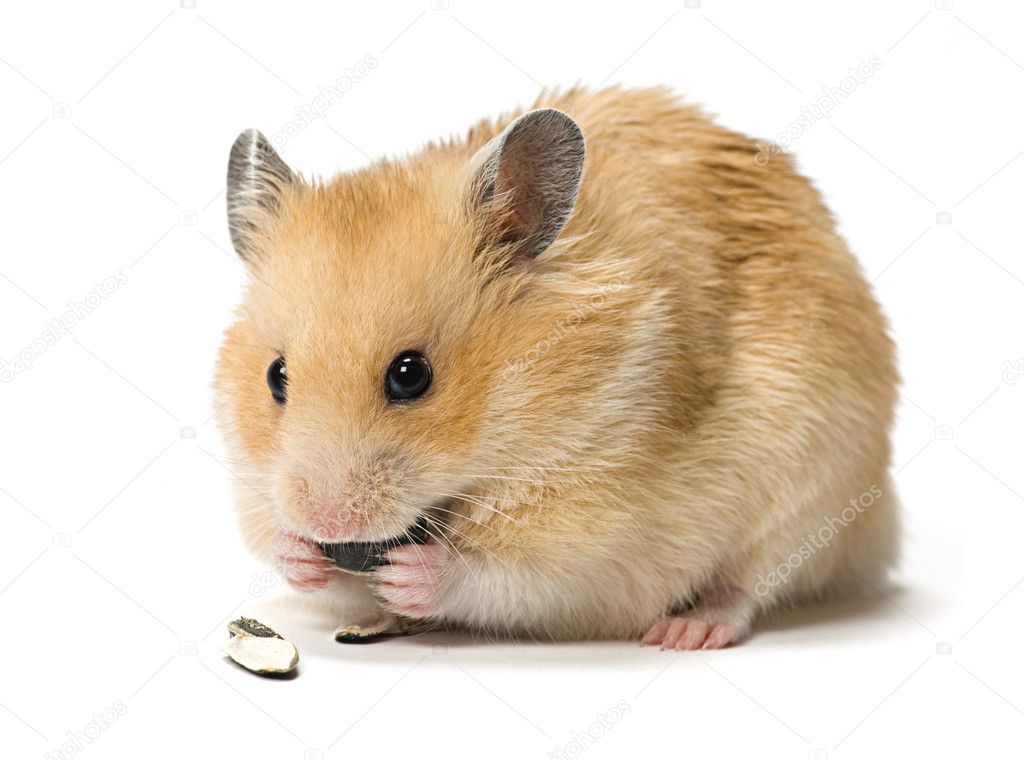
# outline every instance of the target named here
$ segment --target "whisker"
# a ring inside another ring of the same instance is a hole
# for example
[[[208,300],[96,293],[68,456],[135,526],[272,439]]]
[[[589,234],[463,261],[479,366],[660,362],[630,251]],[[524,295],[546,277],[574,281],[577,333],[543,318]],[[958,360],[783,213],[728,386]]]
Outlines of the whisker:
[[[509,497],[485,496],[476,495],[479,498],[485,498],[498,501],[510,502],[514,504],[519,504],[520,500]],[[448,495],[461,498],[475,496],[473,495],[457,492],[449,492]]]
[[[476,541],[464,533],[449,525],[448,524],[447,529],[452,531],[463,540],[468,542],[479,551],[489,556],[503,565],[510,571],[515,571],[502,557],[493,551],[481,545]]]
[[[495,533],[499,532],[491,526],[467,515],[440,507],[432,507],[431,510],[443,512],[465,520],[480,527]]]
[[[467,495],[455,497],[457,498],[478,505],[486,509],[495,514],[500,516],[521,527],[524,527],[523,523],[510,515],[508,515],[492,505]],[[439,492],[435,492],[431,495],[446,497],[452,497],[454,494]]]
[[[481,478],[486,478],[499,480],[528,482],[537,485],[543,485],[543,481],[529,478],[488,474],[487,473],[469,474],[464,473],[457,476],[452,473],[437,472],[440,475],[450,477],[458,477],[474,479]]]
[[[498,466],[480,468],[485,471],[520,470],[546,472],[602,472],[614,465],[609,465],[603,468],[597,467],[568,467],[552,466],[530,465],[496,465]]]
[[[445,547],[449,554],[457,557],[472,575],[472,569],[468,562],[451,540],[443,533],[441,526],[431,522],[428,517],[427,522],[438,528],[438,532],[436,534],[427,527],[425,529],[428,535],[436,540],[440,546]]]

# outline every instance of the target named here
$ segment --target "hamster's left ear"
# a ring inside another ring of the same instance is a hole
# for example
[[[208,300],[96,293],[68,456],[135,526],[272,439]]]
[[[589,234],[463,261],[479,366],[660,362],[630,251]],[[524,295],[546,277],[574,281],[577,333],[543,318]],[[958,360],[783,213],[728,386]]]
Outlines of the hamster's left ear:
[[[230,236],[236,252],[244,260],[250,260],[255,256],[257,236],[273,218],[278,210],[282,193],[297,178],[275,151],[265,136],[257,130],[249,129],[239,135],[231,148],[227,177],[227,205]]]
[[[577,124],[563,112],[553,109],[540,109],[522,115],[479,151],[473,159],[474,173],[469,196],[471,214],[482,215],[485,243],[509,245],[511,264],[535,257],[549,247],[567,223],[579,193],[585,155],[583,134]]]

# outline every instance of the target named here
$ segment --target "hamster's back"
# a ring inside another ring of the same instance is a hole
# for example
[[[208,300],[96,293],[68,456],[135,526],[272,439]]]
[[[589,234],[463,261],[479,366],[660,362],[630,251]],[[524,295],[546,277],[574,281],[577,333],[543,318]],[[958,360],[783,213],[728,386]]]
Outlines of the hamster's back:
[[[885,439],[895,398],[896,370],[888,328],[857,262],[835,230],[834,219],[811,182],[797,172],[788,155],[714,123],[699,108],[685,104],[667,88],[637,89],[610,88],[594,92],[578,89],[542,96],[532,107],[562,109],[582,126],[588,153],[583,186],[565,236],[586,235],[592,243],[571,249],[571,256],[632,259],[635,274],[646,278],[652,288],[669,287],[675,294],[678,340],[687,351],[696,380],[687,391],[706,394],[708,401],[725,391],[769,385],[770,373],[786,375],[802,393],[812,389],[842,403],[851,391],[872,396],[876,403],[855,412],[870,414]],[[510,117],[477,125],[467,140],[473,151],[497,134]]]

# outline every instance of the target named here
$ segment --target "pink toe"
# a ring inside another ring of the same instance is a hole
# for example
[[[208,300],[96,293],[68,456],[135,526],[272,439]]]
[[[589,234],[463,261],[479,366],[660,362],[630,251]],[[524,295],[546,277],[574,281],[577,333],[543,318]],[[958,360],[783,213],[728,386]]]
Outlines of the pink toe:
[[[684,618],[674,618],[671,621],[668,629],[661,643],[662,649],[673,649],[677,648],[677,643],[685,634],[690,621]]]
[[[731,625],[723,622],[712,627],[703,646],[704,649],[718,649],[726,647],[733,643],[736,637],[735,632]]]
[[[662,642],[672,620],[667,618],[657,622],[654,626],[652,626],[642,639],[642,644],[647,645],[656,645]]]
[[[690,650],[695,650],[701,648],[708,635],[709,628],[709,624],[700,620],[690,620],[685,636],[682,637],[677,644],[677,649]]]

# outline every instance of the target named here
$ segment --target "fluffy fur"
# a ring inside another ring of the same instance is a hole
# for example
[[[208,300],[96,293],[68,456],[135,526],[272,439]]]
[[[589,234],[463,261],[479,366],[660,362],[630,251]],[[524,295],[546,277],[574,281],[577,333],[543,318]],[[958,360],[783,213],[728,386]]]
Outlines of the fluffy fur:
[[[220,425],[236,468],[241,529],[255,552],[284,561],[296,586],[322,586],[337,573],[321,563],[313,541],[379,539],[398,534],[433,505],[432,543],[395,552],[392,565],[369,579],[337,575],[326,593],[351,596],[362,615],[378,605],[394,614],[493,633],[557,638],[632,637],[675,648],[720,647],[744,637],[757,615],[781,603],[878,581],[895,558],[899,526],[887,474],[896,378],[892,345],[875,300],[816,191],[783,154],[759,163],[752,140],[718,126],[664,89],[612,89],[543,96],[533,108],[558,109],[578,124],[587,145],[582,184],[572,215],[552,245],[535,256],[518,256],[493,228],[501,214],[471,201],[481,154],[522,111],[474,126],[465,139],[433,144],[408,159],[384,161],[322,183],[274,180],[277,196],[247,224],[234,204],[233,229],[243,229],[251,282],[222,350],[216,380]],[[410,347],[422,351],[434,365],[434,382],[426,396],[405,405],[387,404],[382,377],[393,356]],[[287,358],[288,402],[277,406],[266,386],[265,369],[280,354]],[[862,505],[850,520],[851,499]]]

